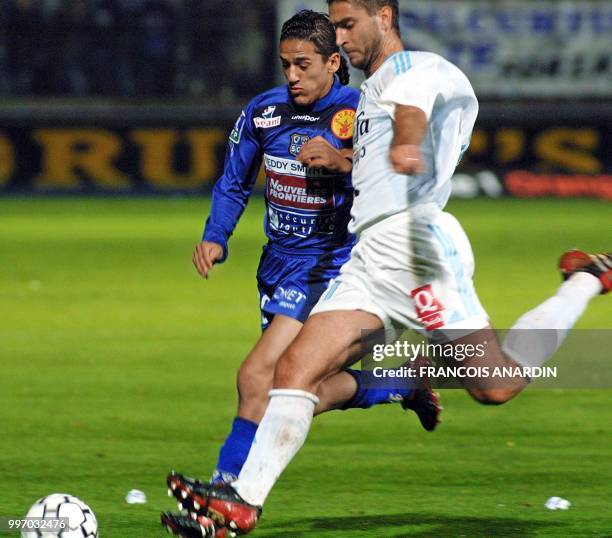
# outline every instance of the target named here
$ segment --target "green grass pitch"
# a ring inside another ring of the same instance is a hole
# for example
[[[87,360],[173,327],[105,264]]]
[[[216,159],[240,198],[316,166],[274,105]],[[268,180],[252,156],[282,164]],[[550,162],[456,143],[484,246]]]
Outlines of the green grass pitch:
[[[171,468],[202,477],[208,477],[235,410],[234,372],[259,333],[258,303],[254,276],[262,243],[262,201],[253,200],[231,243],[228,263],[215,268],[209,282],[198,278],[191,265],[191,255],[210,203],[207,198],[135,199],[0,199],[0,517],[21,516],[38,497],[54,492],[67,492],[85,499],[97,514],[102,538],[164,537],[157,513],[176,506],[167,496],[163,478]],[[612,390],[529,390],[505,406],[494,408],[475,405],[463,391],[443,391],[444,423],[433,435],[421,430],[414,416],[391,404],[367,411],[334,412],[316,419],[309,440],[271,493],[256,537],[340,537],[611,536],[612,528]],[[471,238],[477,261],[476,284],[482,301],[497,326],[506,328],[522,313],[553,293],[560,281],[554,267],[560,252],[571,245],[594,250],[611,249],[612,205],[593,201],[452,201],[449,209],[459,218]],[[612,328],[612,297],[598,297],[579,323],[580,328]],[[554,494],[571,500],[572,508],[565,512],[551,512],[542,505]],[[123,499],[132,487],[147,492],[149,503],[128,506]]]

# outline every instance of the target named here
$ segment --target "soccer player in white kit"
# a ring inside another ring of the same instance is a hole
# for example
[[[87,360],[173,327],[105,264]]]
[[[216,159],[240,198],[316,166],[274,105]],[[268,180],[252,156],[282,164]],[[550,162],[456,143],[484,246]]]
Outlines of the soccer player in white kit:
[[[443,334],[451,345],[486,343],[486,355],[474,360],[491,368],[541,365],[554,353],[591,298],[612,288],[612,255],[569,254],[564,270],[565,281],[555,295],[520,318],[512,329],[549,329],[532,332],[536,338],[521,338],[522,330],[513,331],[500,346],[472,283],[474,264],[470,243],[458,221],[443,210],[451,191],[451,178],[462,153],[467,149],[479,106],[467,77],[455,66],[434,53],[404,51],[399,33],[397,0],[328,0],[331,19],[336,28],[338,42],[353,65],[366,73],[355,121],[353,175],[355,193],[350,230],[358,235],[358,242],[336,280],[330,283],[299,334],[277,363],[269,404],[244,467],[233,485],[219,488],[169,477],[169,485],[180,492],[187,508],[196,515],[208,515],[239,535],[254,529],[269,491],[306,439],[318,399],[316,393],[322,381],[359,359],[363,350],[362,331],[409,327],[424,335]],[[528,384],[526,377],[518,376],[496,387],[475,380],[465,387],[481,403],[498,404],[508,401]]]

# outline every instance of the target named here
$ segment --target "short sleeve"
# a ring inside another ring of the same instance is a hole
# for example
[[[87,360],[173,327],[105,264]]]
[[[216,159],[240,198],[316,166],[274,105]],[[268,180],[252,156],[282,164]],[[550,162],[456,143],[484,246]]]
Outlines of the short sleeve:
[[[437,57],[412,66],[404,72],[396,76],[382,93],[379,102],[379,106],[393,118],[395,117],[395,109],[396,105],[413,106],[424,111],[429,122],[435,104],[438,99],[452,92],[453,83],[450,77],[445,79]]]

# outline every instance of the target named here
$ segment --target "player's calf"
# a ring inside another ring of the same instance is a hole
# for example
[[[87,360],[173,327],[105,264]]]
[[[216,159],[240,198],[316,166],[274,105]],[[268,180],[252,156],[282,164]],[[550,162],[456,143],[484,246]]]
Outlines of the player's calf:
[[[563,254],[559,262],[559,268],[565,281],[555,295],[520,317],[507,334],[500,349],[491,328],[478,331],[461,340],[461,343],[481,344],[486,342],[486,355],[478,361],[490,368],[504,367],[508,366],[513,370],[540,366],[552,357],[562,344],[568,332],[585,310],[590,300],[597,295],[609,292],[612,287],[612,253],[600,254],[588,254],[582,251],[572,250]],[[472,396],[481,403],[498,405],[511,399],[529,383],[529,379],[521,373],[512,377],[506,378],[500,383],[489,378],[465,380],[464,384]]]
[[[489,326],[448,343],[463,351],[468,345],[473,349],[484,349],[484,355],[467,358],[461,361],[452,359],[451,365],[467,368],[482,369],[482,374],[458,379],[466,390],[477,402],[486,405],[500,405],[506,403],[522,391],[529,383],[529,379],[520,375],[499,378],[488,375],[497,369],[515,372],[522,366],[503,352],[492,326]]]
[[[491,406],[501,405],[507,402],[519,393],[521,392],[522,388],[510,389],[484,389],[473,387],[467,389],[468,392],[475,400],[484,405],[493,405]]]

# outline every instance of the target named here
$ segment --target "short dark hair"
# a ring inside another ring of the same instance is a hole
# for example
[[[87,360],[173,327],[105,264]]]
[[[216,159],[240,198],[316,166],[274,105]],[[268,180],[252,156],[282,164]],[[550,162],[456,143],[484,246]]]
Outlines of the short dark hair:
[[[339,1],[345,1],[359,5],[366,9],[367,12],[371,15],[375,14],[377,11],[386,6],[392,7],[392,25],[398,36],[401,36],[399,21],[399,11],[398,0],[327,0],[328,6]]]
[[[340,53],[339,48],[336,43],[336,36],[334,27],[326,14],[315,12],[311,10],[302,10],[285,22],[282,27],[280,38],[281,42],[288,39],[294,39],[306,41],[313,43],[318,54],[322,55],[326,60],[334,53]],[[336,74],[343,85],[348,84],[350,76],[348,66],[344,57],[341,54],[340,67]]]

